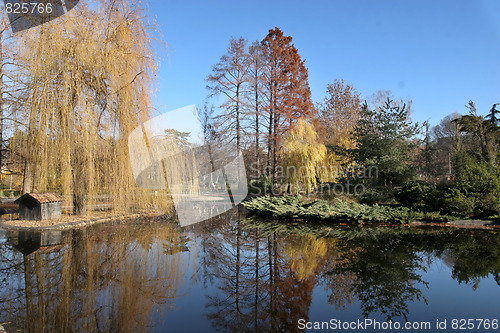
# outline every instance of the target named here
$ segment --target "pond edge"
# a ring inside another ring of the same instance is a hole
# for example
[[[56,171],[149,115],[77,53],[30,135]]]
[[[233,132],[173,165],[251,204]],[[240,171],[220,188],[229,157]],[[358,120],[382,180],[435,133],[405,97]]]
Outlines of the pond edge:
[[[15,225],[7,224],[7,222],[17,221],[21,222],[18,220],[10,220],[6,221],[4,220],[0,221],[0,228],[7,230],[32,231],[46,231],[76,229],[98,224],[110,222],[114,222],[122,220],[128,220],[140,218],[154,217],[165,216],[171,217],[171,214],[167,214],[162,212],[153,212],[149,213],[142,213],[123,215],[117,215],[94,218],[90,217],[81,221],[69,222],[64,222],[49,226],[27,226]]]

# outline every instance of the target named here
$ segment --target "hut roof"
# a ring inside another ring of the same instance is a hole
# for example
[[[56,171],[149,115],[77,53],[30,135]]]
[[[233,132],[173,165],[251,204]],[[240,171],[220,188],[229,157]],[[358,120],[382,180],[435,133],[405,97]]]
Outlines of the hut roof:
[[[54,193],[26,193],[16,200],[15,199],[15,203],[19,203],[25,199],[27,198],[31,198],[41,204],[46,203],[54,202],[58,202],[62,201],[62,197]]]

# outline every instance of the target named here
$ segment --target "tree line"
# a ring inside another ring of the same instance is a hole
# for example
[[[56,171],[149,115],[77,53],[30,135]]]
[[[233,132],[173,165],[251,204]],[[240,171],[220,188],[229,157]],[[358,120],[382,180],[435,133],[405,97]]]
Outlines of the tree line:
[[[464,206],[464,201],[473,200],[466,205],[468,214],[473,214],[487,197],[488,207],[479,211],[500,211],[500,178],[500,128],[498,104],[480,114],[471,100],[466,106],[467,115],[452,114],[446,117],[436,126],[432,127],[427,121],[420,125],[411,119],[412,101],[396,100],[389,91],[378,91],[365,101],[351,83],[336,79],[326,87],[326,97],[316,104],[312,100],[308,80],[308,70],[290,36],[286,36],[279,28],[273,28],[263,40],[250,43],[244,38],[232,38],[226,51],[207,77],[208,101],[213,106],[204,108],[203,118],[210,123],[211,139],[233,142],[244,154],[252,189],[263,190],[280,187],[280,193],[312,192],[326,183],[353,181],[352,185],[363,183],[368,188],[362,200],[373,203],[395,199],[396,194],[405,185],[405,191],[426,184],[432,187],[447,186],[438,196],[454,198],[456,207]],[[370,179],[348,176],[347,169],[376,167],[378,174]],[[400,193],[400,199],[407,194]]]
[[[262,40],[249,43],[245,38],[232,38],[226,51],[206,78],[209,98],[201,115],[204,131],[209,141],[233,142],[243,153],[251,181],[258,187],[280,187],[291,193],[314,191],[320,184],[342,181],[347,175],[341,171],[357,166],[377,166],[377,179],[362,180],[373,188],[369,194],[375,198],[388,189],[392,190],[419,179],[434,185],[447,178],[462,186],[458,190],[465,199],[467,186],[476,181],[482,192],[493,198],[499,190],[498,171],[499,155],[498,112],[495,104],[487,116],[481,116],[471,101],[468,116],[448,116],[435,128],[411,121],[411,101],[395,100],[389,92],[380,91],[364,103],[354,86],[338,78],[326,87],[326,98],[314,104],[308,81],[308,69],[291,37],[274,27]],[[63,194],[76,214],[85,214],[91,205],[104,196],[116,210],[159,207],[167,211],[171,209],[170,201],[149,191],[137,189],[131,173],[127,142],[128,134],[149,118],[152,112],[152,94],[157,66],[155,28],[142,1],[85,0],[63,17],[15,36],[11,34],[6,20],[0,28],[1,73],[0,78],[0,164],[2,168],[3,188],[9,187],[9,174],[14,176],[14,186],[25,192],[55,191]],[[490,182],[471,179],[470,167]],[[476,195],[476,204],[485,197]]]

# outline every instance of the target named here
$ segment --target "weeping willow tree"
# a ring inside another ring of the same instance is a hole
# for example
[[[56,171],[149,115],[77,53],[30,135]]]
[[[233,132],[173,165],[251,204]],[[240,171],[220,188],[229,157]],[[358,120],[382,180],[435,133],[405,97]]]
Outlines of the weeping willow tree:
[[[25,32],[18,37],[18,54],[16,60],[19,74],[15,84],[19,85],[20,119],[24,119],[24,138],[16,141],[21,145],[11,148],[22,153],[24,161],[24,173],[23,192],[59,191],[72,201],[74,214],[85,214],[88,208],[100,194],[109,197],[114,209],[122,212],[134,207],[144,207],[151,204],[153,199],[136,189],[130,166],[127,139],[130,132],[150,117],[151,97],[156,68],[156,57],[153,47],[154,27],[149,24],[142,1],[117,0],[85,0],[69,13],[51,22]]]
[[[285,176],[291,191],[296,192],[302,189],[307,192],[312,191],[313,187],[316,183],[317,179],[320,175],[320,167],[326,156],[326,147],[320,143],[317,134],[312,125],[301,117],[285,138],[283,142],[283,158],[285,170]]]

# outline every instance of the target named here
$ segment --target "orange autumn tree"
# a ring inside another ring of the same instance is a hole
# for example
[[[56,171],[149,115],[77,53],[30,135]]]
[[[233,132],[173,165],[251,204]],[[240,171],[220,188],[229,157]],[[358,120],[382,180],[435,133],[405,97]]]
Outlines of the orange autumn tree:
[[[268,34],[262,42],[265,67],[263,78],[266,97],[266,105],[264,109],[268,140],[267,145],[267,174],[272,177],[273,182],[276,183],[276,168],[278,164],[281,137],[302,117],[312,118],[315,113],[308,81],[308,72],[304,62],[301,58],[296,47],[292,43],[292,37],[284,35],[280,28],[270,29]]]

